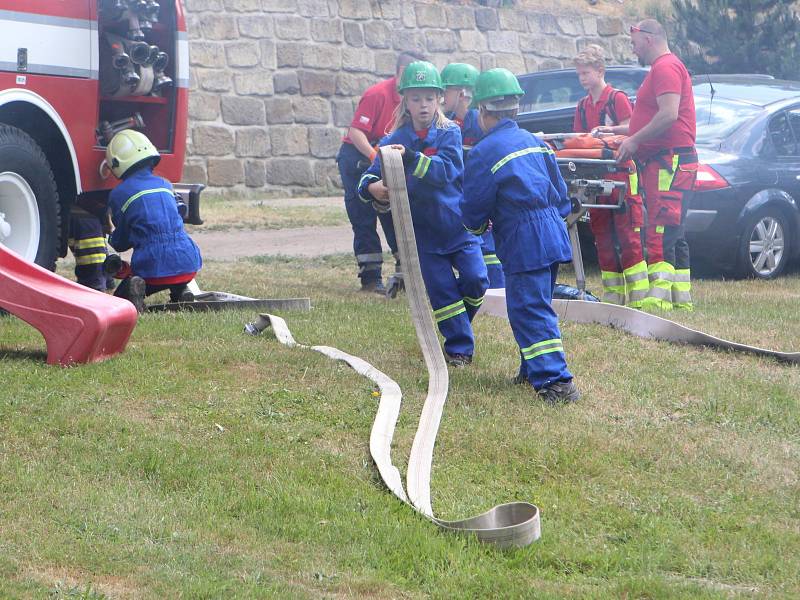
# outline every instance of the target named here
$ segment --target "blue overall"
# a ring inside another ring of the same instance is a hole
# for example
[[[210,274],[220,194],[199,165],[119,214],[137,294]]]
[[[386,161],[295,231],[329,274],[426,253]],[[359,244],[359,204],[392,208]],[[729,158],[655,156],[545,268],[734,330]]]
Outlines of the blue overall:
[[[133,248],[131,263],[132,273],[145,279],[168,277],[197,272],[202,265],[199,249],[185,231],[182,219],[179,214],[171,184],[164,179],[153,174],[151,167],[143,167],[124,179],[110,194],[109,203],[115,228],[110,237],[109,244],[119,252]]]
[[[571,380],[572,376],[567,367],[556,316],[551,304],[558,264],[571,260],[571,249],[563,218],[571,211],[567,190],[551,149],[530,133],[520,129],[511,119],[503,119],[470,151],[465,172],[464,196],[461,205],[465,226],[475,234],[484,233],[491,219],[496,243],[496,250],[506,276],[506,298],[510,324],[521,353],[520,371],[537,390],[554,382]]]
[[[363,286],[382,279],[382,270],[383,256],[381,242],[376,229],[377,220],[380,220],[384,234],[392,252],[397,256],[397,243],[390,213],[377,213],[371,205],[363,202],[358,197],[357,188],[360,178],[369,162],[356,148],[353,144],[343,143],[337,156],[337,161],[344,191],[345,208],[354,233],[353,248],[359,270],[358,275]]]
[[[500,289],[505,287],[505,280],[501,264],[496,254],[494,238],[490,227],[480,236],[481,250],[487,269],[490,289]],[[484,136],[478,120],[478,110],[469,108],[461,124],[462,140],[464,151],[465,162],[470,149]],[[446,116],[451,119],[455,118],[455,113],[451,113]]]
[[[432,125],[423,139],[419,137],[409,123],[383,139],[380,145],[401,144],[414,155],[409,163],[406,158],[406,179],[414,229],[422,274],[438,328],[445,340],[444,349],[450,355],[472,356],[474,352],[474,340],[471,321],[481,304],[488,285],[488,279],[477,239],[464,229],[459,204],[462,194],[463,165],[461,136],[459,128],[453,125],[439,127]],[[381,162],[377,158],[362,177],[357,191],[364,202],[373,202],[374,198],[367,189],[370,184],[381,179]]]

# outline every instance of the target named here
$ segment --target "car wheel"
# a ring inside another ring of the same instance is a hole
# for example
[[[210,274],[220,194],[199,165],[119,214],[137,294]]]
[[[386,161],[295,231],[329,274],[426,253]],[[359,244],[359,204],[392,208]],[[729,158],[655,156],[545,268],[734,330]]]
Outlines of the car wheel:
[[[58,193],[53,173],[45,155],[33,139],[21,130],[8,126],[0,126],[0,242],[27,260],[49,269],[54,270],[60,238],[60,218]]]
[[[739,275],[752,278],[771,279],[781,274],[785,268],[789,258],[789,248],[790,236],[789,221],[783,213],[776,208],[766,208],[748,220],[742,232],[739,251],[738,268]]]

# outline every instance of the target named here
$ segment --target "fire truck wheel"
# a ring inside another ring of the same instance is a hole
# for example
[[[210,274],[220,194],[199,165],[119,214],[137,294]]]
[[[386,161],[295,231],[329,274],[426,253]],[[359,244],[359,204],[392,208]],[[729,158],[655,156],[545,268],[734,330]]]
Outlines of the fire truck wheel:
[[[44,153],[31,137],[19,129],[9,126],[0,126],[0,242],[26,259],[32,261],[50,270],[54,270],[60,239],[60,220],[59,199],[53,172]]]

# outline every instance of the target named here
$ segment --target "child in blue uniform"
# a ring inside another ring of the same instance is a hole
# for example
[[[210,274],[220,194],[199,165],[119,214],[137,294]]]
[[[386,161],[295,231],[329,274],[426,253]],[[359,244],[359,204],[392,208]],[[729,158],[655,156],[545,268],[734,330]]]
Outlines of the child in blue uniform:
[[[476,84],[475,99],[479,106],[480,125],[485,135],[470,152],[465,172],[464,197],[461,204],[465,226],[474,233],[480,233],[492,222],[499,256],[506,278],[506,298],[510,325],[520,349],[521,365],[516,381],[530,383],[541,399],[550,404],[576,401],[580,395],[567,367],[556,315],[551,305],[558,264],[571,260],[571,250],[563,218],[571,211],[567,191],[551,149],[530,133],[519,128],[514,120],[523,92],[515,76],[505,69],[494,69],[481,74]]]
[[[488,284],[486,270],[476,238],[464,229],[459,207],[462,191],[463,165],[460,129],[444,117],[440,107],[441,84],[439,74],[431,63],[415,62],[405,68],[399,88],[403,98],[398,110],[393,131],[380,144],[393,145],[402,151],[412,215],[422,274],[438,328],[445,339],[444,348],[448,364],[463,367],[473,361],[474,343],[471,321],[481,304]],[[358,189],[360,197],[380,210],[388,210],[388,190],[381,179],[381,164],[376,159],[362,177]]]
[[[144,297],[169,288],[171,301],[179,301],[189,294],[187,286],[202,265],[199,249],[185,231],[171,184],[151,172],[160,160],[159,153],[146,136],[134,130],[125,130],[116,134],[107,147],[106,160],[113,174],[123,181],[110,193],[109,204],[114,228],[109,241],[112,247],[121,252],[133,248],[130,268],[131,274],[120,283],[113,295],[130,300],[141,313],[144,309]]]
[[[469,151],[483,135],[478,122],[478,111],[473,108],[469,108],[472,100],[473,90],[480,72],[471,65],[463,63],[449,63],[441,72],[442,83],[445,89],[443,97],[442,107],[446,117],[458,124],[461,129],[465,161]],[[501,264],[496,254],[494,238],[490,226],[481,236],[481,248],[490,283],[488,288],[495,289],[506,287]]]

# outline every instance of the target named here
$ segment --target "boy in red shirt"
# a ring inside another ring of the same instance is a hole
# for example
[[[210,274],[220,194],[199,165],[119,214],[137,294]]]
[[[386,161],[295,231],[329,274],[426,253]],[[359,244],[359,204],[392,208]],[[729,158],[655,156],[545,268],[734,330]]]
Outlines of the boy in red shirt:
[[[633,165],[633,174],[613,174],[610,178],[627,180],[628,185],[622,210],[590,209],[590,224],[595,239],[603,286],[602,301],[622,305],[627,304],[634,308],[641,308],[649,289],[647,265],[643,257],[641,230],[643,223],[642,200],[638,192],[638,179]],[[577,105],[573,126],[573,131],[587,133],[602,125],[613,126],[618,125],[627,126],[632,112],[632,107],[625,93],[612,87],[605,82],[605,58],[603,48],[593,44],[588,46],[574,58],[574,62],[580,83],[588,93]],[[602,203],[617,203],[617,198],[599,198]],[[618,241],[620,252],[615,249]]]

